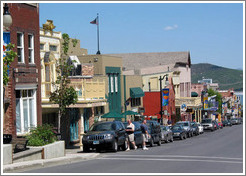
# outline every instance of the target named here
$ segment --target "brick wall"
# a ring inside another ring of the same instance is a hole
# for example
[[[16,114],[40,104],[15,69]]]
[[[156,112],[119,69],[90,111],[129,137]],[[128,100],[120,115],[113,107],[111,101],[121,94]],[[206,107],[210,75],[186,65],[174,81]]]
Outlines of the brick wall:
[[[92,64],[84,64],[80,65],[82,66],[82,76],[94,76],[94,65]]]
[[[12,17],[12,25],[10,28],[10,34],[11,42],[17,46],[17,32],[22,32],[24,35],[24,63],[18,63],[17,56],[14,61],[10,67],[9,81],[7,91],[8,96],[9,94],[10,103],[8,107],[5,112],[4,118],[4,122],[5,122],[3,131],[6,133],[12,134],[15,138],[16,134],[16,111],[15,86],[19,84],[37,84],[36,100],[37,108],[37,123],[40,124],[42,123],[41,100],[41,76],[40,69],[41,71],[40,60],[40,52],[39,29],[39,10],[38,5],[34,6],[23,3],[8,3],[10,12]],[[28,34],[32,34],[34,37],[34,64],[29,64],[28,57]],[[14,69],[18,68],[18,73],[14,73],[14,70]],[[14,51],[17,52],[17,48],[15,47]]]

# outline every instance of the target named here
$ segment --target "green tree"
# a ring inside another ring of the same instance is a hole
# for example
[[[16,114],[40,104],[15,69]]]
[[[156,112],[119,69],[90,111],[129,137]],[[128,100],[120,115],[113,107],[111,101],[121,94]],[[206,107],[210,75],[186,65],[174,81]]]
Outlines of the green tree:
[[[12,50],[15,48],[15,45],[10,43],[6,46],[5,54],[7,55],[3,58],[3,85],[6,86],[8,84],[9,80],[8,71],[9,67],[14,60],[14,59],[17,55],[17,53]]]
[[[68,57],[67,53],[69,49],[69,35],[65,33],[62,35],[63,39],[62,47],[63,51],[63,55],[60,57],[56,66],[57,79],[56,80],[53,84],[55,88],[55,91],[51,93],[50,97],[50,101],[54,103],[59,105],[58,122],[58,133],[61,134],[61,138],[67,141],[69,140],[69,130],[68,132],[69,126],[69,118],[66,118],[66,111],[69,105],[74,104],[77,102],[77,94],[73,87],[69,86],[70,82],[69,77],[72,66],[67,64],[67,57]],[[62,126],[62,129],[65,129],[65,132],[61,133],[61,128]],[[67,146],[67,142],[66,143]]]
[[[212,96],[216,95],[216,100],[218,103],[218,107],[219,105],[217,112],[222,113],[222,96],[219,92],[215,91],[214,90],[210,88],[209,90],[208,88],[208,95],[209,97]]]

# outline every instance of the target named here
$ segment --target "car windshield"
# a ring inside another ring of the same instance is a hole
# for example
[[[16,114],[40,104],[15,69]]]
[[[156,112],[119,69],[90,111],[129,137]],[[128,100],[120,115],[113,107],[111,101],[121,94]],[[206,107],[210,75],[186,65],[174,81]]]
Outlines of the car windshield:
[[[179,126],[174,126],[173,125],[172,130],[181,130],[181,127]]]
[[[206,119],[202,120],[202,123],[211,123],[212,121],[212,119]]]
[[[93,125],[90,129],[90,131],[112,131],[113,129],[113,123],[101,123]]]
[[[178,122],[178,124],[185,126],[189,126],[190,125],[186,122]]]

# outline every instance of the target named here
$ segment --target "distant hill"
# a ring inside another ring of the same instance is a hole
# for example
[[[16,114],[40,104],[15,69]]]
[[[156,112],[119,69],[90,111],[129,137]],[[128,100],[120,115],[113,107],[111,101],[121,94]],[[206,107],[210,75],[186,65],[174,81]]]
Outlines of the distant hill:
[[[202,77],[213,80],[213,83],[219,83],[219,86],[220,90],[226,90],[232,88],[234,88],[235,91],[242,91],[243,89],[243,71],[241,70],[235,69],[231,69],[214,65],[205,63],[202,63],[198,64],[192,64],[191,67],[191,75],[192,83],[198,83],[198,80],[202,80]]]

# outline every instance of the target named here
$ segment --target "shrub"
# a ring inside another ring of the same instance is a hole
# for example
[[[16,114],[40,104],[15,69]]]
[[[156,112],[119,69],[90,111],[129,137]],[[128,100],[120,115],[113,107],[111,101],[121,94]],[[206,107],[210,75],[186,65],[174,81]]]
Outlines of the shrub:
[[[55,142],[57,139],[55,133],[53,131],[53,127],[51,125],[45,124],[41,126],[39,126],[36,128],[31,130],[29,135],[26,137],[28,140],[28,145],[31,146],[41,146]]]

